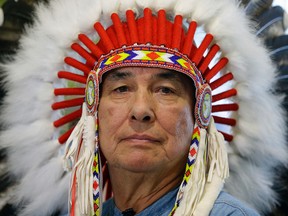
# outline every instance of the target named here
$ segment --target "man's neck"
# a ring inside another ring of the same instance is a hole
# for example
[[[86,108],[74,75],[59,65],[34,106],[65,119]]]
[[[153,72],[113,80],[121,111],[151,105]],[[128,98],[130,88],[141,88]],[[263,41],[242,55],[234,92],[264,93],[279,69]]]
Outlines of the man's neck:
[[[151,173],[147,174],[137,173],[131,173],[126,171],[114,169],[113,170],[110,174],[113,191],[114,199],[116,206],[122,211],[132,208],[137,214],[149,206],[157,200],[176,187],[180,185],[183,177],[182,173],[170,173],[169,175],[162,173]]]

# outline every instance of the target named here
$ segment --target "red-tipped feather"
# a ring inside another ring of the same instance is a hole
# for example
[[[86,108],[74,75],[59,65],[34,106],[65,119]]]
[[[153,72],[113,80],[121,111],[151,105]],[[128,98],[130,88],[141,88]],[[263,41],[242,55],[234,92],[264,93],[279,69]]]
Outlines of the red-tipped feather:
[[[79,44],[75,43],[74,42],[71,46],[71,48],[75,51],[86,60],[87,64],[91,67],[93,67],[96,61],[97,60],[81,46]]]
[[[166,14],[165,10],[159,10],[158,13],[158,28],[159,26],[158,31],[158,45],[162,45],[166,44]]]
[[[103,52],[98,46],[94,44],[94,42],[89,39],[85,34],[79,34],[78,38],[91,52],[95,57],[98,60],[101,56],[103,53]]]
[[[69,100],[59,101],[61,102],[56,102],[52,104],[52,109],[55,110],[67,108],[72,107],[79,106],[83,104],[84,100],[83,96],[82,98],[77,98]]]
[[[225,58],[221,58],[219,62],[209,71],[204,73],[204,75],[203,75],[207,82],[208,82],[219,72],[225,67],[228,62],[228,59],[224,57]]]
[[[141,18],[137,20],[137,25],[138,29],[137,30],[139,38],[138,44],[144,44],[145,42],[145,37],[144,24],[144,20],[145,19]]]
[[[73,127],[71,128],[63,134],[58,138],[58,142],[61,144],[65,144],[67,140],[71,134],[75,127]]]
[[[229,72],[211,83],[210,84],[211,89],[213,90],[219,87],[224,84],[233,79],[233,74],[230,72]]]
[[[153,45],[157,45],[158,43],[157,44],[158,36],[157,38],[158,28],[158,20],[154,17],[153,16],[152,23],[153,23],[152,26],[153,24],[152,31],[152,43]]]
[[[125,33],[127,44],[128,45],[132,45],[132,44],[129,31],[127,23],[123,23],[123,28]]]
[[[54,89],[54,94],[55,96],[64,95],[85,95],[85,88],[57,88],[59,89]]]
[[[175,18],[173,27],[172,40],[172,48],[176,48],[176,49],[180,50],[180,49],[182,34],[183,27],[182,26],[182,20],[183,20],[182,16],[178,15]]]
[[[235,126],[236,124],[236,120],[234,119],[221,117],[217,116],[213,116],[213,118],[215,122],[216,123],[223,124],[231,126]]]
[[[132,10],[128,10],[126,13],[128,27],[130,35],[132,45],[133,44],[134,44],[138,42],[138,37],[137,24],[136,24],[134,12]]]
[[[58,78],[62,78],[67,79],[73,81],[75,81],[81,83],[86,84],[87,77],[85,76],[83,76],[71,73],[72,72],[60,71],[58,73]]]
[[[100,22],[96,22],[94,25],[94,28],[97,32],[100,37],[102,42],[103,42],[105,48],[105,52],[107,53],[112,50],[116,48],[114,47],[113,43],[109,37],[107,33]]]
[[[232,89],[228,90],[224,92],[220,93],[216,95],[213,95],[212,98],[212,102],[214,102],[224,99],[231,97],[236,95],[237,93],[236,89]]]
[[[187,55],[188,57],[191,52],[193,46],[194,36],[196,31],[197,25],[198,24],[194,21],[193,21],[189,24],[189,28],[186,36],[185,39],[183,47],[181,51],[182,53]]]
[[[166,47],[171,47],[172,39],[173,25],[172,23],[167,21],[166,24]]]
[[[110,26],[106,31],[112,42],[115,48],[116,47],[120,47],[119,43],[118,42],[117,36],[114,29],[114,26]]]
[[[127,45],[127,41],[125,35],[122,22],[121,21],[118,15],[119,14],[113,13],[111,16],[112,21],[113,21],[115,32],[117,36],[118,42],[120,46],[121,47],[125,45]]]
[[[220,47],[218,45],[214,44],[211,48],[206,56],[200,63],[198,67],[202,74],[204,73],[213,59],[217,53],[220,49]]]
[[[82,71],[84,74],[88,75],[93,68],[91,68],[82,63],[75,59],[70,57],[66,57],[64,60],[66,64],[67,64],[77,69]]]
[[[211,34],[207,34],[199,46],[199,47],[196,51],[193,57],[191,58],[192,60],[196,65],[197,67],[200,62],[202,58],[204,53],[209,46],[213,39],[213,36]]]
[[[76,118],[80,118],[82,113],[82,109],[81,108],[71,113],[66,115],[59,119],[53,122],[54,127],[56,127],[56,128],[61,126],[72,121],[78,119]]]
[[[219,130],[219,131],[223,136],[226,141],[231,142],[232,141],[234,137],[231,135]]]
[[[144,26],[145,38],[145,42],[148,43],[152,43],[152,26],[153,28],[152,21],[152,13],[151,9],[147,8],[145,8],[144,11]]]
[[[229,104],[215,105],[212,106],[212,110],[213,114],[215,112],[232,111],[237,111],[239,109],[239,105],[234,103],[233,104]]]

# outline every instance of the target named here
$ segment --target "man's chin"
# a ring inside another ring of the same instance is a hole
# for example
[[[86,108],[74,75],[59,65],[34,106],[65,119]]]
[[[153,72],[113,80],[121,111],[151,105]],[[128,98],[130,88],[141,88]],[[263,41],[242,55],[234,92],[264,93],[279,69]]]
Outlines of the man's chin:
[[[128,171],[136,173],[149,173],[154,171],[158,171],[156,170],[159,169],[159,161],[154,161],[150,159],[141,157],[136,158],[134,157],[130,157],[132,158],[127,158],[124,163],[121,164],[121,168],[127,171]]]

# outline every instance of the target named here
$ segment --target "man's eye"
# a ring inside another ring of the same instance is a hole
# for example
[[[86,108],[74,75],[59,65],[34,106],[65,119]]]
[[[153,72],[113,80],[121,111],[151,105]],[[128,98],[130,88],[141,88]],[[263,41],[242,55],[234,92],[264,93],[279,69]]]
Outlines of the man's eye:
[[[172,89],[168,87],[161,87],[160,89],[159,87],[159,92],[163,94],[172,94],[176,92]]]
[[[113,90],[116,92],[120,93],[127,92],[128,91],[128,87],[126,86],[121,86]]]

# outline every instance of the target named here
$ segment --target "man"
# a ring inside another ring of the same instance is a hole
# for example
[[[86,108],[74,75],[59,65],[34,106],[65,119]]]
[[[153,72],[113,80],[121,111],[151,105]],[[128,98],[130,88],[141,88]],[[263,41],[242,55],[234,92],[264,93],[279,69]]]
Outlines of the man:
[[[195,103],[193,82],[186,76],[177,72],[164,69],[139,67],[125,67],[109,72],[103,81],[102,91],[99,106],[100,143],[103,154],[107,160],[114,198],[104,204],[103,215],[155,215],[169,215],[174,206],[178,189],[182,180],[194,126],[193,110]],[[210,215],[258,215],[257,213],[241,204],[233,198],[222,192],[215,205]]]
[[[147,215],[152,205],[172,190],[178,189],[169,198],[175,202],[169,205],[163,202],[159,209],[166,207],[162,215],[195,215],[209,215],[223,186],[224,179],[228,177],[228,161],[223,136],[216,131],[213,119],[211,118],[212,106],[211,88],[204,78],[208,79],[213,76],[211,71],[206,74],[200,71],[195,64],[199,49],[193,51],[192,45],[191,32],[195,31],[194,25],[190,25],[186,33],[181,37],[185,38],[181,44],[180,40],[183,29],[175,24],[182,21],[182,17],[175,18],[173,31],[159,29],[165,37],[172,38],[171,44],[161,37],[161,33],[153,39],[149,33],[145,34],[142,43],[133,43],[133,27],[144,23],[144,29],[148,31],[152,30],[154,20],[158,20],[161,27],[172,25],[166,18],[165,11],[158,11],[158,17],[153,15],[151,9],[145,8],[143,19],[134,20],[133,11],[127,11],[127,22],[129,31],[125,29],[126,22],[121,22],[117,14],[112,14],[113,24],[105,30],[99,22],[94,25],[101,38],[97,44],[93,45],[94,49],[100,51],[110,46],[106,54],[102,54],[87,78],[86,93],[86,101],[83,105],[81,118],[67,142],[65,156],[67,168],[72,170],[70,204],[70,215],[87,215],[91,214],[100,215],[102,211],[102,190],[101,153],[111,176],[103,182],[110,181],[112,188],[115,204],[111,200],[103,210],[104,215],[141,213]],[[253,211],[241,206],[229,210],[226,214],[245,212],[256,215]],[[108,29],[113,29],[118,37],[118,44],[126,44],[119,48],[115,47],[115,39]],[[82,38],[82,42],[88,46],[88,40]],[[238,201],[226,205],[235,205]],[[93,174],[86,172],[93,169]],[[162,18],[166,24],[162,25]],[[206,45],[202,42],[201,47]],[[178,43],[173,42],[178,39]]]
[[[207,0],[196,1],[192,0],[140,1],[54,0],[48,5],[38,6],[36,24],[22,39],[21,50],[12,62],[6,65],[10,99],[4,102],[7,106],[2,117],[9,127],[1,136],[1,143],[9,147],[9,163],[13,174],[21,179],[17,191],[17,200],[25,202],[22,215],[48,215],[52,212],[65,213],[67,196],[69,190],[69,215],[143,214],[198,215],[227,215],[244,211],[248,214],[257,214],[224,192],[228,191],[260,211],[267,213],[275,203],[276,197],[271,185],[274,179],[271,170],[279,164],[286,162],[287,155],[282,130],[284,123],[279,106],[281,100],[270,92],[274,77],[272,63],[263,49],[251,34],[245,19],[232,0],[213,1]],[[63,156],[66,167],[71,173],[62,170]],[[11,127],[18,122],[23,122],[20,126]],[[66,143],[65,150],[59,144]],[[229,167],[228,161],[226,148],[229,153]],[[198,34],[204,30],[204,37]],[[239,207],[231,209],[231,205]]]

